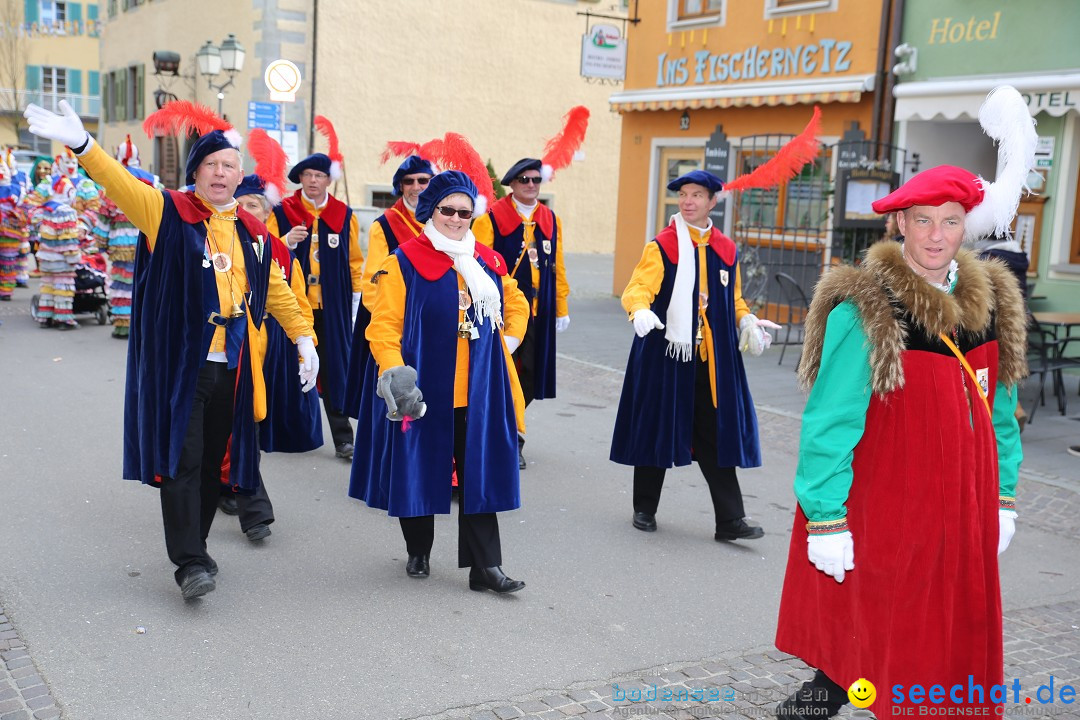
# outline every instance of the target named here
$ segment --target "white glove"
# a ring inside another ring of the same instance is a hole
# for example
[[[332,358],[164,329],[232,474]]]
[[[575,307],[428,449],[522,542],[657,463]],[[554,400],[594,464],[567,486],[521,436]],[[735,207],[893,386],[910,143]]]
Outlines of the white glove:
[[[355,326],[359,307],[361,302],[361,292],[352,292],[352,304],[351,313],[352,325]]]
[[[751,313],[743,317],[739,324],[740,330],[739,346],[741,351],[749,351],[754,357],[759,356],[771,346],[772,336],[764,328],[779,330],[781,326],[768,320],[761,320]]]
[[[295,250],[298,244],[306,239],[309,234],[307,228],[302,225],[297,225],[290,229],[284,239],[290,250]]]
[[[808,559],[819,570],[832,577],[839,583],[843,582],[845,575],[845,571],[852,571],[854,567],[854,559],[853,538],[849,530],[841,533],[825,535],[812,535],[808,537]]]
[[[300,336],[296,342],[296,346],[302,360],[300,367],[299,374],[301,380],[303,384],[302,390],[306,393],[316,386],[316,382],[320,364],[318,355],[315,349],[314,343],[311,337],[305,336]]]
[[[570,324],[570,319],[569,314],[565,316],[557,316],[555,320],[555,330],[560,333],[565,332],[568,328]]]
[[[633,318],[633,323],[636,334],[640,337],[644,337],[654,329],[664,329],[665,325],[661,323],[657,315],[649,309],[643,308],[635,312]]]
[[[504,335],[504,341],[507,348],[510,354],[513,354],[520,345],[521,343],[521,339],[508,335]]]
[[[62,114],[57,114],[31,103],[26,108],[23,114],[29,125],[30,132],[38,136],[59,142],[71,148],[76,148],[85,144],[90,137],[78,115],[66,100],[62,100],[57,104]]]
[[[1015,519],[1017,516],[1016,510],[999,509],[999,530],[998,555],[1002,554],[1008,547],[1015,532]]]

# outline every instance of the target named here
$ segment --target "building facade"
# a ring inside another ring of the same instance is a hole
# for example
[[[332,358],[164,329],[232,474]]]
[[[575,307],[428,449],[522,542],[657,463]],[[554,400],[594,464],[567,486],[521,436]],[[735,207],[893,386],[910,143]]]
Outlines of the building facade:
[[[611,105],[622,116],[617,235],[613,292],[622,292],[643,247],[677,211],[676,197],[664,188],[670,180],[694,168],[707,167],[727,180],[748,172],[773,156],[780,146],[809,122],[815,105],[821,108],[822,155],[796,178],[771,191],[747,191],[721,201],[713,221],[744,246],[744,287],[763,304],[781,301],[775,273],[784,269],[808,292],[824,265],[831,261],[836,238],[832,208],[833,180],[842,164],[839,143],[847,136],[881,140],[883,111],[878,87],[885,71],[891,3],[874,0],[661,0],[640,4],[640,21],[629,31],[630,58],[625,89],[610,96]],[[882,163],[890,166],[904,162],[888,154]],[[746,262],[756,255],[753,269]]]
[[[54,156],[63,150],[60,146],[30,134],[21,113],[29,102],[55,110],[60,100],[67,100],[89,129],[96,131],[100,113],[99,37],[101,27],[98,3],[54,0],[0,0],[0,144],[17,147],[37,155]]]
[[[562,116],[574,105],[587,105],[592,114],[586,139],[573,164],[543,188],[541,197],[562,217],[568,252],[612,252],[615,242],[615,180],[618,174],[620,122],[607,103],[612,87],[586,81],[578,74],[585,21],[580,11],[625,14],[623,1],[595,2],[584,0],[408,0],[256,0],[239,4],[202,0],[109,0],[103,37],[102,71],[106,120],[101,131],[107,145],[114,146],[129,132],[140,146],[147,143],[138,125],[155,106],[154,92],[159,89],[216,107],[216,94],[197,73],[194,54],[208,39],[217,45],[232,32],[248,52],[244,67],[224,94],[223,111],[241,132],[249,131],[248,103],[270,101],[262,72],[274,58],[292,60],[304,77],[297,100],[284,106],[283,126],[295,126],[297,155],[326,150],[326,143],[310,129],[314,114],[325,115],[334,123],[345,159],[345,176],[334,192],[372,218],[378,207],[387,205],[394,166],[381,164],[380,156],[388,140],[425,142],[453,130],[466,136],[500,175],[520,157],[540,157],[546,140],[561,130]],[[153,51],[170,50],[181,54],[180,77],[153,76]],[[184,157],[183,146],[170,155],[167,142],[159,141],[154,153],[155,172],[161,173],[165,157]],[[210,37],[205,24],[192,22],[194,17],[214,17]]]
[[[1038,171],[1029,181],[1038,194],[1023,199],[1015,232],[1030,257],[1029,282],[1034,283],[1032,310],[1080,310],[1080,104],[1080,46],[1074,37],[1080,25],[1080,4],[1070,0],[1043,0],[1037,6],[1005,0],[908,0],[903,19],[903,41],[917,60],[902,73],[894,92],[896,97],[897,143],[919,153],[925,166],[954,163],[992,179],[997,171],[997,152],[978,125],[978,109],[988,91],[1003,82],[1014,86],[1026,97],[1039,134]]]

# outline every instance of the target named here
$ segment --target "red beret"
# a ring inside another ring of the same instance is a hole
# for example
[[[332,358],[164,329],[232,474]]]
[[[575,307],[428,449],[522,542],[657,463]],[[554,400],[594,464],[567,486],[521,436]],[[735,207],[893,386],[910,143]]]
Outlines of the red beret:
[[[873,210],[880,214],[901,210],[917,205],[939,206],[948,202],[958,202],[967,213],[983,201],[984,193],[980,181],[976,175],[962,168],[948,165],[941,165],[917,174],[899,188],[883,198],[872,203]]]

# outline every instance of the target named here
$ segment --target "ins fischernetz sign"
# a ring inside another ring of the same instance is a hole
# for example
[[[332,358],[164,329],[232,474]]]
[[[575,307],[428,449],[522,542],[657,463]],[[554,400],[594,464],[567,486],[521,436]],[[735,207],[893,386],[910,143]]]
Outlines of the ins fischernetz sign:
[[[822,38],[818,42],[791,47],[765,48],[754,45],[733,53],[714,53],[708,50],[696,51],[692,57],[669,58],[667,53],[659,53],[657,61],[657,87],[686,84],[692,80],[693,84],[715,83],[719,82],[817,76],[847,72],[851,66],[850,54],[853,42]]]

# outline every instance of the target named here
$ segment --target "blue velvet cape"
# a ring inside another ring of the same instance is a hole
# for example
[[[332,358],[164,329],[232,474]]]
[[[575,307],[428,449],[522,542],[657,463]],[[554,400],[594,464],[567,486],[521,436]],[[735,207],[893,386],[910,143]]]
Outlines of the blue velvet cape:
[[[433,272],[432,268],[449,257],[435,250],[423,235],[395,250],[406,288],[402,349],[403,361],[418,371],[417,383],[427,404],[427,413],[403,433],[401,423],[386,420],[386,402],[375,394],[378,369],[370,353],[366,362],[349,495],[399,518],[449,513],[451,508],[451,481],[454,438],[454,390],[458,316],[458,273],[446,265]],[[463,510],[467,513],[499,512],[520,507],[516,418],[508,369],[499,332],[491,332],[490,320],[479,326],[479,338],[470,341],[468,404]],[[502,292],[501,278],[478,247],[478,261]]]
[[[556,397],[556,339],[555,330],[556,308],[556,254],[559,242],[557,221],[553,212],[540,203],[533,213],[535,246],[537,251],[539,270],[539,288],[533,286],[532,267],[527,254],[518,262],[524,248],[524,225],[511,196],[506,196],[494,204],[490,211],[494,238],[493,249],[505,258],[512,268],[518,264],[514,277],[532,309],[534,296],[537,300],[536,315],[531,320],[528,332],[531,334],[535,356],[534,373],[534,400]],[[544,253],[544,240],[550,241],[550,252]]]
[[[198,373],[206,359],[216,326],[207,322],[211,312],[221,312],[214,270],[207,257],[205,220],[211,212],[190,194],[164,190],[164,206],[155,249],[151,254],[145,235],[137,242],[125,394],[123,477],[149,484],[160,484],[162,478],[176,476],[193,402]],[[253,403],[253,384],[246,318],[230,321],[225,334],[230,367],[237,367],[237,382],[234,395],[232,440],[230,447],[230,482],[239,492],[252,493],[258,486],[258,449]],[[269,281],[270,252],[257,253],[252,235],[267,235],[264,227],[240,208],[236,225],[251,294],[241,302],[257,328],[261,325]]]
[[[320,359],[319,390],[322,397],[336,410],[344,407],[346,374],[349,364],[349,354],[352,336],[351,308],[352,304],[352,278],[350,264],[351,241],[350,232],[351,208],[330,195],[318,221],[320,286],[322,295],[323,335],[318,338],[318,350]],[[282,213],[278,214],[280,235],[284,236],[293,226],[303,224],[310,230],[313,219],[304,207],[300,195],[302,191],[298,190],[284,201]],[[305,283],[311,271],[311,235],[296,246],[294,252],[304,273]],[[331,234],[338,235],[337,248],[331,248],[328,241]],[[280,223],[282,215],[286,216],[287,226],[283,228]]]
[[[297,349],[277,320],[271,316],[266,318],[267,345],[263,368],[266,392],[266,418],[259,423],[259,441],[261,449],[266,452],[300,453],[317,449],[323,445],[322,421],[317,392],[303,392],[299,376],[299,362]],[[287,284],[291,283],[295,257],[283,242],[272,236],[268,245],[275,265],[274,272],[282,271]]]
[[[614,430],[610,459],[617,463],[635,466],[671,467],[688,465],[694,459],[691,444],[697,358],[683,362],[667,354],[668,343],[663,330],[654,330],[642,338],[635,335],[630,352]],[[722,467],[757,467],[761,465],[756,415],[738,345],[739,331],[735,323],[734,293],[737,256],[733,243],[728,248],[730,262],[726,261],[711,243],[706,253],[709,300],[706,312],[713,340],[712,349],[715,367],[718,464]],[[677,266],[673,228],[661,232],[660,252],[664,265],[664,277],[651,308],[665,325]],[[698,253],[696,249],[692,316],[696,321],[699,292]],[[721,272],[727,272],[728,282],[726,286],[721,281]],[[732,242],[714,230],[727,244]]]

